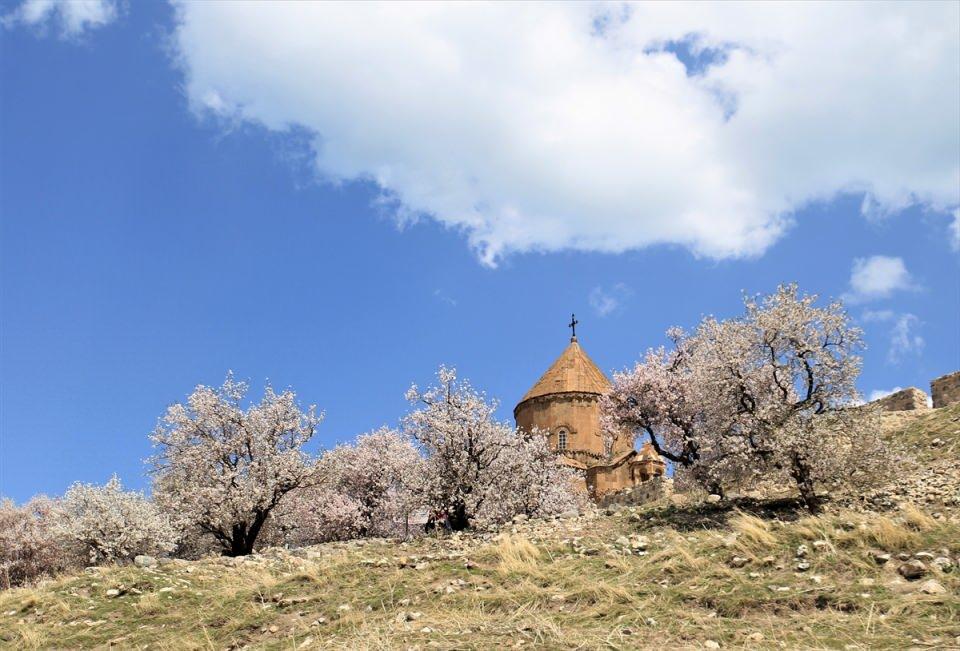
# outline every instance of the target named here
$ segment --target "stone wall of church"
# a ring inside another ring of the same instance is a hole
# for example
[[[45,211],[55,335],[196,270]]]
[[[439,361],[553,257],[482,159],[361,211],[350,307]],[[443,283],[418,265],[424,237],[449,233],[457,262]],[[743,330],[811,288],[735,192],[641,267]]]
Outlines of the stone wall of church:
[[[931,394],[934,408],[943,407],[960,401],[960,370],[937,378],[931,381]]]
[[[516,407],[515,414],[517,426],[524,431],[530,432],[535,428],[549,432],[549,443],[553,449],[557,449],[557,433],[562,428],[567,430],[567,449],[584,451],[600,457],[604,455],[604,444],[599,425],[599,395],[584,393],[566,393],[549,395],[527,400]],[[629,441],[619,441],[613,453],[631,449],[631,445]]]
[[[600,405],[596,395],[588,393],[561,393],[531,399],[519,404],[514,414],[519,428],[529,433],[535,428],[549,433],[548,439],[552,449],[557,450],[557,434],[560,429],[567,430],[567,449],[584,451],[599,456],[603,456],[603,438],[600,434]]]
[[[588,491],[593,495],[600,496],[613,491],[617,491],[636,483],[631,474],[631,463],[622,463],[617,467],[602,466],[587,469],[586,478]]]

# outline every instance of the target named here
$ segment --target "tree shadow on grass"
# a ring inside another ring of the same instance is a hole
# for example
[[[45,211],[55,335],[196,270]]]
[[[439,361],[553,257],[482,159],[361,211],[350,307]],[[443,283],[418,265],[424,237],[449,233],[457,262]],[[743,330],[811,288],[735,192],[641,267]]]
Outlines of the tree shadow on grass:
[[[811,515],[798,498],[759,499],[742,497],[711,504],[705,503],[681,506],[673,505],[653,509],[642,513],[639,529],[643,530],[664,527],[671,527],[679,531],[686,531],[727,528],[729,518],[741,513],[745,513],[765,519],[785,521],[793,521]]]

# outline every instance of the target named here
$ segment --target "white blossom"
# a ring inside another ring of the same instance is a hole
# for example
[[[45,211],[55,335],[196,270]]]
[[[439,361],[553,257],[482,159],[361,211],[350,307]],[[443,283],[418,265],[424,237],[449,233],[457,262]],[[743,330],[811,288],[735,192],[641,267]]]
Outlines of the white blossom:
[[[75,483],[56,504],[55,531],[65,540],[78,547],[91,564],[128,560],[139,554],[159,554],[174,550],[176,534],[167,517],[140,492],[123,490],[120,480],[115,475],[103,486]]]
[[[431,508],[435,517],[445,520],[452,529],[461,529],[482,523],[503,521],[519,513],[543,515],[567,510],[576,504],[570,471],[560,466],[555,455],[547,449],[542,435],[534,434],[527,437],[508,424],[495,420],[496,402],[488,400],[465,380],[458,380],[455,369],[441,367],[437,373],[438,385],[423,391],[414,385],[407,393],[407,399],[419,406],[404,419],[404,432],[416,442],[425,456],[420,488],[424,503]]]
[[[9,588],[27,583],[45,575],[50,575],[79,564],[81,560],[75,552],[75,548],[65,543],[55,530],[55,521],[58,515],[58,509],[55,501],[44,496],[37,496],[22,506],[17,506],[9,499],[0,500],[0,587]]]
[[[414,490],[419,481],[423,459],[409,439],[393,429],[383,427],[375,431],[359,435],[353,443],[339,445],[323,454],[317,466],[319,478],[318,485],[297,492],[282,517],[286,540],[297,545],[373,535],[388,536],[408,533],[408,515],[419,506],[419,497]]]
[[[615,375],[611,393],[603,399],[604,423],[607,429],[623,428],[647,435],[655,450],[678,466],[679,479],[693,479],[713,492],[722,492],[724,485],[761,478],[793,481],[809,508],[818,508],[817,487],[868,477],[883,463],[883,447],[871,424],[874,416],[869,410],[853,408],[861,400],[854,384],[860,369],[861,332],[851,324],[840,302],[816,308],[816,296],[800,296],[796,285],[781,286],[771,297],[745,299],[746,313],[742,318],[721,321],[708,316],[692,335],[671,328],[672,348],[649,351],[645,360],[629,370]],[[850,473],[852,467],[860,468],[860,473]]]
[[[262,401],[243,410],[242,403],[247,392],[247,384],[234,381],[231,373],[220,388],[198,386],[185,403],[170,406],[151,438],[159,452],[152,460],[155,498],[168,513],[175,514],[182,529],[196,528],[215,539],[225,554],[240,555],[251,553],[261,530],[271,513],[291,491],[311,484],[316,479],[316,470],[301,448],[313,435],[321,419],[312,406],[306,411],[301,410],[292,391],[277,393],[267,386]]]

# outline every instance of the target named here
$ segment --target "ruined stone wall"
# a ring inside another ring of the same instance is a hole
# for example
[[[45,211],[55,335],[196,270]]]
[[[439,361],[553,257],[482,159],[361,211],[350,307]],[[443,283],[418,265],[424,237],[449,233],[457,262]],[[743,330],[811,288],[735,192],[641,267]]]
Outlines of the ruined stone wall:
[[[660,476],[627,489],[603,495],[599,500],[599,506],[604,507],[616,504],[633,506],[647,504],[669,496],[673,491],[673,482],[672,478]]]
[[[960,401],[960,370],[937,378],[931,381],[931,394],[934,408],[943,407]]]
[[[890,412],[928,409],[927,394],[915,387],[909,387],[869,403]]]
[[[587,486],[592,494],[599,496],[615,491],[634,484],[629,463],[625,462],[615,467],[602,466],[587,469]]]

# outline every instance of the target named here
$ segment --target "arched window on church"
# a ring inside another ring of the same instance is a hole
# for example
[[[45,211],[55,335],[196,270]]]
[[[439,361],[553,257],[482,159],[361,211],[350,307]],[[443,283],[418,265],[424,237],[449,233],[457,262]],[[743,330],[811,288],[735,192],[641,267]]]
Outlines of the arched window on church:
[[[561,451],[567,449],[568,433],[566,429],[559,429],[557,435],[557,449]]]

